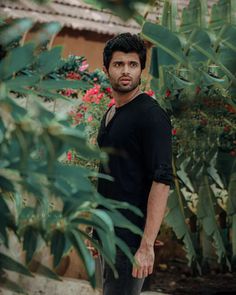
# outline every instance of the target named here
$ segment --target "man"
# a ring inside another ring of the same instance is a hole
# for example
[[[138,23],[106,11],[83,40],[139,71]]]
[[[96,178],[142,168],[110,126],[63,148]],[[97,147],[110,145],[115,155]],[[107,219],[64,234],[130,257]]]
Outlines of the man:
[[[110,175],[114,178],[114,182],[99,178],[98,187],[98,192],[105,196],[116,200],[128,202],[140,208],[145,216],[141,218],[127,210],[121,211],[127,218],[143,230],[142,238],[122,228],[116,228],[116,235],[125,241],[133,252],[137,264],[132,266],[129,260],[121,251],[117,251],[116,267],[120,278],[115,279],[111,269],[105,264],[103,291],[104,295],[139,295],[145,278],[152,273],[154,261],[154,245],[165,211],[172,176],[171,159],[171,124],[167,114],[163,111],[155,100],[140,90],[140,84],[141,74],[146,62],[146,49],[142,40],[136,35],[126,33],[119,35],[108,41],[105,47],[103,56],[104,70],[110,81],[115,105],[108,110],[101,122],[98,138],[99,148],[109,148],[113,151],[109,158],[109,170],[100,166],[100,171]]]

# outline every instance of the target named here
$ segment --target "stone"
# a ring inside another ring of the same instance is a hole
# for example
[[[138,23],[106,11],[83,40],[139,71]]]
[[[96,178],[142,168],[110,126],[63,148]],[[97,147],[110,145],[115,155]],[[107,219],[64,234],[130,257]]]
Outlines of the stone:
[[[63,295],[67,294],[74,295],[101,295],[101,290],[94,290],[87,281],[75,279],[65,278],[61,282],[44,277],[36,274],[34,278],[29,278],[25,276],[20,276],[20,284],[26,291],[30,295]],[[4,289],[0,289],[0,295],[16,295],[16,293]]]
[[[160,292],[148,291],[144,291],[146,292],[141,292],[141,295],[171,295],[169,294]]]

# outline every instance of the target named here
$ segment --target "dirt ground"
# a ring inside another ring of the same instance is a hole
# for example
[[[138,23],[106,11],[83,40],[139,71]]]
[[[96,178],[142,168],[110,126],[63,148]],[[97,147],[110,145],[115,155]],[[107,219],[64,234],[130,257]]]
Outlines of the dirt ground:
[[[157,244],[155,251],[156,257],[153,274],[146,279],[144,286],[143,291],[154,291],[174,295],[228,295],[226,294],[236,295],[236,270],[233,272],[219,270],[221,266],[217,262],[217,257],[212,255],[212,260],[207,268],[201,270],[205,273],[201,276],[197,275],[193,275],[192,271],[188,266],[186,255],[186,253],[183,249],[181,242],[175,239],[170,229],[166,228],[160,236],[161,244]],[[214,249],[212,248],[212,253],[214,253]]]
[[[173,295],[223,295],[232,294],[236,295],[236,273],[219,273],[212,271],[208,274],[201,276],[192,276],[188,271],[180,270],[175,266],[169,267],[163,270],[163,264],[161,269],[157,268],[154,274],[149,277],[146,281],[144,286],[144,290],[154,291],[161,292]]]

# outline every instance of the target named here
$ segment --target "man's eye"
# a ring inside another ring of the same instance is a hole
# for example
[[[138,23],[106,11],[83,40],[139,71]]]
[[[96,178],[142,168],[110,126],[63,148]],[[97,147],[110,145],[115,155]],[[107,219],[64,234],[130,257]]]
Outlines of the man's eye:
[[[114,63],[115,68],[116,67],[120,67],[121,65],[121,63],[117,62],[118,63]]]
[[[135,62],[130,63],[130,66],[133,67],[133,68],[138,66],[139,65]]]

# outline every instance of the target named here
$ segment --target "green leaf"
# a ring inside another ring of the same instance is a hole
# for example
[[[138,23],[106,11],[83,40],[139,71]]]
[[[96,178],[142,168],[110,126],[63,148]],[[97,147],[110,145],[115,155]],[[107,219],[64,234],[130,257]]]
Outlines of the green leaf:
[[[78,166],[64,166],[56,165],[56,166],[53,171],[54,174],[57,179],[57,182],[54,184],[58,187],[58,183],[62,178],[65,187],[65,183],[68,183],[74,193],[79,192],[91,192],[94,190],[91,183],[87,177],[88,177],[86,170],[82,171],[84,169]]]
[[[113,245],[113,241],[115,241],[115,237],[111,240],[112,246],[110,249],[108,244],[108,248],[104,247],[104,242],[102,239],[101,243],[96,240],[95,239],[90,237],[87,233],[84,232],[79,230],[80,234],[86,239],[90,241],[92,246],[96,249],[97,249],[99,253],[103,256],[104,260],[105,260],[112,270],[115,278],[118,278],[118,274],[114,266],[115,262],[115,245]]]
[[[171,89],[176,89],[174,90],[183,89],[187,89],[185,88],[190,87],[194,84],[188,81],[183,80],[185,79],[180,78],[174,74],[173,74],[170,72],[168,72],[167,75],[168,78],[166,79],[169,79],[171,84]]]
[[[1,189],[9,192],[13,192],[15,190],[14,185],[12,181],[0,175],[0,185]]]
[[[90,88],[88,87],[92,87],[89,84],[83,81],[76,81],[60,80],[56,80],[52,79],[50,80],[43,80],[36,86],[40,89],[45,90],[59,90],[67,88],[74,89],[86,90]]]
[[[113,222],[111,216],[109,211],[109,213],[103,210],[98,209],[94,209],[90,211],[92,215],[91,218],[94,220],[96,220],[92,218],[94,218],[97,217],[106,224],[108,231],[112,232],[114,231]]]
[[[236,189],[236,173],[232,173],[230,179],[228,188],[228,192],[229,196],[227,202],[227,212],[229,215],[233,215],[236,214],[236,199],[235,195]]]
[[[224,187],[223,183],[219,175],[217,170],[216,170],[214,166],[210,166],[207,170],[207,171],[212,178],[217,184],[222,190]]]
[[[207,60],[208,60],[212,63],[216,64],[222,71],[224,73],[235,83],[236,83],[236,79],[234,76],[234,72],[232,72],[232,69],[227,68],[227,64],[225,64],[223,57],[220,57],[220,51],[217,56],[212,48],[210,38],[208,34],[205,30],[201,30],[197,29],[192,32],[192,33],[188,42],[188,45],[192,48],[199,52],[202,56],[202,59],[198,54],[197,58],[193,58],[193,56],[190,49],[189,58],[192,59],[192,62],[196,62],[198,63],[199,61],[203,62]],[[227,54],[227,58],[228,57],[233,55]],[[187,50],[186,47],[185,50]]]
[[[104,206],[106,208],[111,210],[116,209],[124,209],[132,211],[132,212],[141,217],[143,217],[143,214],[141,210],[135,206],[130,203],[126,202],[117,201],[115,200],[109,199],[109,202],[107,202],[108,199],[103,197],[100,195],[99,194],[100,205]]]
[[[41,89],[37,89],[39,90],[34,90],[33,93],[39,97],[46,98],[56,99],[60,99],[69,101],[69,98],[68,97],[64,96],[61,94],[56,92],[56,89],[55,92],[45,90]]]
[[[232,255],[235,263],[234,267],[236,267],[236,215],[235,213],[232,217]]]
[[[49,22],[41,25],[39,32],[34,36],[34,41],[37,46],[41,46],[46,44],[45,43],[49,42],[49,40],[59,32],[61,28],[61,24],[58,22]]]
[[[155,46],[154,45],[151,49],[151,60],[150,69],[149,71],[151,75],[155,78],[159,78],[159,63],[158,54],[159,52],[157,47]],[[174,62],[176,62],[175,58],[174,60],[173,58]],[[153,87],[152,88],[153,90]]]
[[[183,169],[179,170],[178,169],[177,174],[178,176],[187,188],[192,192],[194,192],[194,189],[190,179],[187,174]]]
[[[185,48],[185,50],[189,49],[188,57],[191,61],[191,63],[195,63],[199,64],[201,62],[206,62],[209,58],[210,55],[214,60],[216,57],[214,52],[212,48],[211,40],[206,30],[200,29],[194,29],[189,38],[187,44]]]
[[[107,9],[111,10],[114,14],[118,16],[125,21],[126,21],[135,15],[139,11],[137,8],[138,4],[147,4],[147,0],[139,0],[135,1],[131,0],[126,0],[125,2],[101,0],[83,0],[88,4],[93,6],[100,10],[101,9]]]
[[[86,143],[86,134],[77,129],[67,128],[65,127],[56,134],[55,135],[56,137],[64,142],[67,142],[69,148],[75,148],[77,153],[80,154],[78,155],[87,159],[104,159],[104,154],[100,152],[97,148],[91,146]]]
[[[178,13],[177,2],[173,1],[165,1],[164,4],[164,9],[163,7],[162,15],[161,24],[166,27],[173,32],[175,32],[177,31],[177,27],[176,22],[178,18]]]
[[[196,251],[194,247],[193,242],[191,238],[189,230],[185,221],[185,216],[183,210],[181,209],[183,206],[181,196],[178,195],[176,190],[173,190],[170,194],[168,200],[168,205],[169,210],[166,216],[165,217],[165,222],[166,222],[168,226],[172,227],[178,239],[182,239],[185,247],[188,260],[190,266],[194,265],[197,269],[200,274],[201,274],[201,269],[197,260],[197,256]]]
[[[62,220],[63,216],[62,217],[62,212],[58,211],[50,211],[47,217],[46,223],[46,227],[50,232],[51,228],[55,228],[56,224],[60,222]]]
[[[27,268],[18,262],[14,260],[8,256],[2,253],[0,253],[0,262],[1,268],[12,271],[23,274],[24,275],[28,276],[33,277],[33,276]]]
[[[1,275],[0,280],[0,288],[4,288],[4,289],[12,291],[16,293],[23,294],[27,295],[27,292],[21,287],[16,283],[15,282],[11,280],[6,277],[2,277]]]
[[[6,105],[11,108],[11,115],[16,122],[21,122],[24,117],[25,117],[27,113],[26,109],[18,105],[13,99],[9,98],[7,98],[7,102]],[[13,144],[14,143],[14,139],[12,139]]]
[[[43,104],[35,100],[34,99],[34,104],[36,108],[37,115],[37,119],[42,125],[46,125],[46,126],[51,123],[52,124],[55,119],[55,115],[43,106]]]
[[[142,236],[143,235],[143,231],[138,227],[132,223],[123,215],[118,211],[110,211],[108,214],[112,220],[115,227],[124,228],[129,230],[135,234]]]
[[[120,238],[116,237],[115,240],[115,241],[117,245],[122,251],[129,259],[132,264],[136,262],[135,261],[134,257],[126,243],[122,240]]]
[[[70,198],[71,196],[71,191],[73,191],[73,184],[72,184],[68,182],[68,178],[57,177],[57,178],[53,183],[53,185],[51,185],[52,190],[57,191],[59,196],[67,197]]]
[[[38,230],[37,229],[30,226],[25,229],[23,239],[23,250],[27,251],[26,252],[26,263],[28,264],[32,259],[37,247],[38,234]]]
[[[194,28],[199,27],[207,27],[208,8],[207,5],[206,1],[198,0],[190,0],[190,2],[188,6],[183,8],[180,29],[181,32],[190,33]]]
[[[79,225],[85,225],[90,226],[96,228],[100,228],[98,229],[104,230],[104,227],[100,224],[97,222],[95,224],[95,220],[92,219],[94,218],[91,218],[92,220],[87,219],[79,217],[78,218],[74,218],[69,221],[73,224],[76,224],[76,226]]]
[[[27,44],[21,47],[17,47],[11,50],[6,57],[1,60],[0,65],[0,80],[4,81],[5,80],[9,79],[14,73],[16,73],[25,68],[33,62],[33,55],[34,45],[32,44]]]
[[[220,37],[219,40],[221,44],[223,44],[230,49],[235,52],[236,52],[236,41],[235,39],[236,29],[235,25],[230,24],[226,24],[222,29],[222,31],[220,32],[218,37]]]
[[[105,233],[104,230],[101,230],[97,228],[96,231],[98,237],[99,237],[98,239],[102,246],[103,250],[112,262],[115,263],[116,243],[115,245],[115,234],[112,232],[111,231],[108,235],[106,231]]]
[[[46,277],[52,279],[59,281],[63,281],[62,280],[57,274],[47,267],[39,262],[39,261],[34,260],[34,264],[36,264],[36,269],[35,271],[36,273]]]
[[[55,230],[52,235],[51,242],[51,253],[54,257],[53,262],[53,267],[54,267],[58,266],[64,253],[65,245],[66,241],[65,234],[59,230]]]
[[[78,254],[81,258],[84,263],[84,265],[85,267],[91,283],[94,288],[96,287],[95,274],[95,262],[83,240],[81,237],[79,232],[75,230],[71,230],[71,231],[67,233],[68,237],[72,244],[75,248]]]
[[[5,131],[6,133],[6,128],[2,120],[0,120],[0,144],[4,141]],[[1,168],[1,164],[0,166]]]
[[[235,25],[236,24],[235,11],[235,1],[233,0],[223,0],[219,1],[213,5],[211,11],[210,28],[217,30],[218,29],[222,28],[222,26],[229,23],[230,22]]]
[[[16,77],[5,82],[6,87],[10,90],[12,91],[16,91],[16,93],[19,89],[26,87],[31,87],[33,86],[39,81],[40,77],[38,76],[16,76]]]
[[[61,46],[57,46],[49,50],[43,51],[39,56],[37,64],[37,69],[40,75],[45,76],[50,73],[55,71],[56,68],[60,65],[61,61],[61,56],[62,48]]]
[[[19,218],[19,223],[22,224],[26,223],[27,224],[31,218],[32,219],[35,215],[35,208],[31,207],[25,207],[21,212]]]
[[[216,86],[214,85],[219,85],[219,87],[222,86],[226,88],[228,88],[228,82],[226,78],[224,79],[216,78],[212,76],[207,73],[203,72],[201,72],[201,77],[202,85],[210,86],[212,85]]]
[[[154,44],[159,48],[160,48],[167,53],[174,59],[179,63],[186,64],[186,63],[181,46],[181,44],[179,38],[174,34],[166,28],[160,25],[155,24],[148,22],[146,22],[143,27],[142,32],[142,36],[149,41]]]
[[[1,222],[1,231],[2,237],[5,242],[5,245],[9,244],[8,243],[8,238],[7,234],[6,229],[9,228],[15,231],[16,227],[15,223],[15,219],[13,215],[9,209],[7,204],[5,200],[4,199],[4,195],[0,193],[0,216],[1,216],[3,220]]]
[[[218,258],[218,262],[221,263],[223,259],[224,261],[225,259],[227,266],[228,264],[229,271],[231,268],[230,264],[227,258],[227,255],[224,243],[217,224],[215,215],[214,206],[212,200],[212,195],[211,190],[209,185],[208,176],[204,176],[204,178],[201,184],[200,184],[198,193],[199,197],[198,207],[197,211],[197,215],[201,222],[204,230],[208,236],[212,237],[214,241],[214,245]]]
[[[221,45],[218,51],[218,59],[222,65],[228,69],[231,73],[235,75],[236,73],[236,63],[235,58],[236,50],[234,50],[223,45]]]
[[[0,238],[3,242],[6,247],[8,247],[8,238],[7,229],[7,225],[6,221],[2,218],[1,220],[0,227]]]
[[[33,25],[33,21],[30,19],[25,18],[21,18],[19,19],[18,19],[11,21],[11,23],[2,28],[1,27],[0,36],[0,44],[4,46],[5,46],[18,39],[18,38],[23,36],[23,34],[27,32]]]

